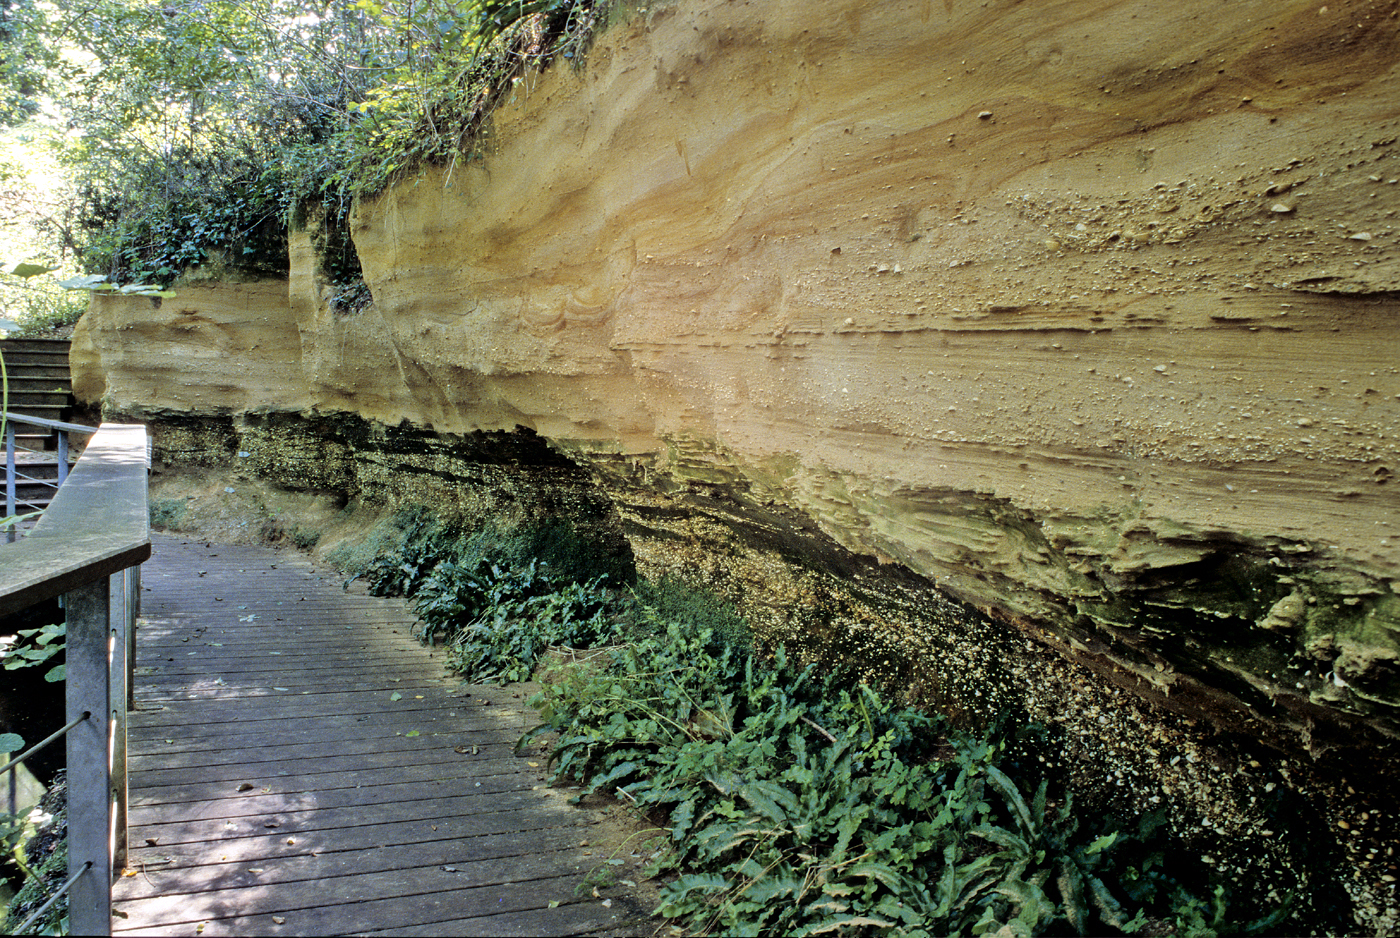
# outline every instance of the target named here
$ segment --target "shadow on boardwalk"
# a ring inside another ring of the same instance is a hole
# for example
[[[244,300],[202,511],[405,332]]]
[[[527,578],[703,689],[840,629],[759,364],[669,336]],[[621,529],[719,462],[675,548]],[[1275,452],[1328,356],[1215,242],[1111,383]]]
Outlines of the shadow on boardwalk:
[[[657,928],[627,894],[576,897],[576,888],[601,859],[587,850],[596,820],[543,782],[543,758],[515,756],[512,745],[530,721],[519,689],[464,686],[447,674],[441,659],[410,637],[412,618],[401,600],[376,598],[313,566],[301,554],[156,536],[153,559],[143,568],[143,613],[138,633],[135,712],[130,716],[130,868],[115,887],[115,935],[650,934]]]

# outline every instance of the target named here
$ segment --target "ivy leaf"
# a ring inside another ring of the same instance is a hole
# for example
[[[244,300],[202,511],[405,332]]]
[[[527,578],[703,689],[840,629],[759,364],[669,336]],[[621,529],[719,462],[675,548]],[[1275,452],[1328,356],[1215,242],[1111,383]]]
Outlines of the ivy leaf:
[[[23,738],[17,734],[11,733],[0,733],[0,753],[9,753],[18,751],[24,748],[25,743]]]

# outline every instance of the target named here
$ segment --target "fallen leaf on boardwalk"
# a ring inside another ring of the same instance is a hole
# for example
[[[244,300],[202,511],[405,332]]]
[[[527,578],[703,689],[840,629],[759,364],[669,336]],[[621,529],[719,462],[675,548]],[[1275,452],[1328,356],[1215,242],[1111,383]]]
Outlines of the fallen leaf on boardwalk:
[[[390,697],[390,701],[397,701],[402,699],[402,693],[394,692]]]
[[[415,699],[419,699],[420,700],[424,699],[424,695],[415,695]]]
[[[606,899],[602,901],[601,905],[606,908],[610,908],[612,904],[612,899]]]
[[[470,748],[466,746],[458,746],[453,748],[455,753],[462,754],[467,754],[470,752]]]
[[[558,900],[553,900],[548,903],[548,907],[552,909],[558,907],[561,901]]]
[[[207,923],[203,922],[197,924],[196,929],[196,934],[202,934],[205,928]]]
[[[273,915],[272,919],[275,924],[280,925],[285,924],[286,920],[285,917]]]
[[[123,869],[121,875],[124,877],[133,877],[138,874],[138,870],[128,869]]]
[[[255,787],[250,783],[244,782],[238,786],[237,791],[242,792],[248,791],[253,789]]]
[[[420,731],[416,730],[412,730],[405,733],[405,737],[416,737],[420,735]]]
[[[273,691],[282,691],[284,692],[290,689],[286,687],[273,687]]]
[[[276,828],[280,826],[280,822],[274,821],[264,822],[264,827],[269,828]]]
[[[532,767],[538,767],[540,763],[532,761],[528,761],[527,764]]]
[[[445,865],[440,868],[444,871],[454,873],[459,872],[458,868],[453,866]]]
[[[158,845],[159,841],[159,837],[145,837],[145,843],[150,846],[154,846]]]
[[[128,913],[120,910],[113,909],[112,914],[114,916],[123,919],[128,919],[129,917]]]
[[[294,845],[296,842],[295,838],[289,838],[285,841],[287,845]]]

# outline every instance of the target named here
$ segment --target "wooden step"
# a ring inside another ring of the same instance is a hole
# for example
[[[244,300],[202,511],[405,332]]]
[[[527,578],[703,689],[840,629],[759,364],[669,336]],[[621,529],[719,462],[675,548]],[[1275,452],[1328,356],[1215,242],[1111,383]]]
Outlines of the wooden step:
[[[0,340],[0,352],[4,353],[8,359],[11,352],[45,354],[67,356],[72,342],[67,339],[56,339],[22,338]]]

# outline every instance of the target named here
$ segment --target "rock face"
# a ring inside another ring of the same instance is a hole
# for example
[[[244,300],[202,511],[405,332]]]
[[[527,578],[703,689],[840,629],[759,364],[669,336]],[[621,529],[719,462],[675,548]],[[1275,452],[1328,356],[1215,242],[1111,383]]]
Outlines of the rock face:
[[[531,77],[495,118],[481,158],[427,171],[358,206],[352,233],[374,303],[350,317],[331,312],[316,273],[315,218],[294,234],[288,282],[190,287],[154,311],[145,300],[98,298],[74,340],[75,389],[121,414],[192,415],[345,414],[385,428],[407,423],[445,435],[527,428],[586,469],[621,511],[640,561],[663,564],[659,542],[766,544],[729,570],[749,587],[770,588],[759,555],[801,563],[805,549],[868,569],[910,572],[1146,696],[1310,752],[1400,732],[1400,80],[1400,6],[1393,0],[1256,4],[1122,2],[1030,3],[685,0],[619,11],[582,68]],[[918,659],[918,629],[865,623]]]
[[[1391,478],[1400,467],[1400,145],[1400,27],[1394,3],[1236,5],[891,3],[682,2],[632,11],[601,38],[585,70],[531,78],[496,119],[485,159],[426,173],[359,207],[353,232],[374,304],[351,318],[334,315],[320,298],[311,230],[297,233],[288,284],[191,285],[156,311],[144,300],[100,299],[74,351],[81,394],[125,411],[346,411],[392,425],[404,420],[447,433],[527,427],[605,473],[729,485],[798,510],[850,551],[907,566],[955,596],[1016,619],[1053,624],[1069,646],[1105,651],[1167,692],[1182,670],[1292,703],[1305,722],[1313,704],[1359,714],[1393,732],[1400,700],[1400,501]]]

